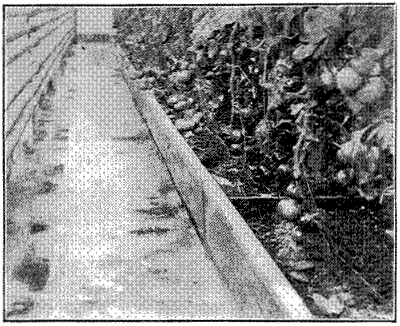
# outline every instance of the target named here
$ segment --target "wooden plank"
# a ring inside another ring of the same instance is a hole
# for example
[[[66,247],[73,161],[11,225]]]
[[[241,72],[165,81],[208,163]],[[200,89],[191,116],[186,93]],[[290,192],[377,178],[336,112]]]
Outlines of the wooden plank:
[[[54,54],[54,59],[50,61],[49,69],[45,70],[47,59],[43,64],[37,75],[37,83],[38,87],[34,89],[33,93],[22,106],[18,105],[15,108],[14,112],[6,111],[5,116],[5,120],[6,124],[5,128],[6,132],[6,139],[12,134],[18,123],[22,119],[24,115],[24,111],[28,108],[30,103],[37,97],[40,95],[40,91],[41,87],[46,86],[43,84],[48,76],[49,71],[54,63],[61,55],[65,48],[65,44],[69,43],[74,34],[72,28],[71,31],[65,35],[65,36],[57,46],[50,53],[50,57]],[[59,46],[62,49],[56,53],[56,50]]]
[[[18,124],[19,120],[23,119],[24,111],[29,109],[30,103],[35,102],[35,97],[39,97],[41,88],[47,86],[42,84],[45,83],[48,78],[49,72],[57,59],[61,55],[66,42],[69,42],[71,35],[66,37],[62,43],[60,43],[59,48],[62,50],[55,49],[51,52],[51,56],[43,65],[39,73],[35,76],[34,81],[29,88],[27,92],[24,93],[20,100],[14,102],[12,110],[7,110],[5,114],[5,123],[6,137],[13,132],[13,128]]]
[[[30,52],[30,56],[34,59],[32,64],[37,67],[45,61],[48,60],[48,54],[54,46],[54,45],[59,43],[71,29],[65,24],[59,27],[52,35],[42,41],[37,47],[33,48]]]
[[[29,22],[26,16],[16,16],[18,17],[9,18],[5,20],[5,24],[4,29],[5,39],[23,30],[25,30],[29,28]]]
[[[32,119],[35,108],[33,108],[25,121],[19,125],[12,140],[10,138],[5,144],[5,151],[10,154],[6,156],[6,175],[8,182],[10,179],[11,173],[14,175],[20,175],[24,170],[27,166],[27,162],[25,157],[23,153],[23,142],[27,140],[31,142],[33,138],[33,130]]]
[[[4,62],[6,62],[8,66],[9,65],[13,62],[8,63],[9,59],[15,55],[23,50],[31,40],[28,36],[27,34],[16,41],[9,44],[5,47],[5,57]]]
[[[68,12],[66,12],[62,14],[52,18],[38,25],[30,26],[30,27],[13,34],[7,37],[6,38],[6,43],[10,43],[14,41],[27,34],[35,33],[37,31],[44,26],[60,19],[68,14]]]
[[[59,7],[47,7],[35,8],[38,6],[32,7],[25,7],[19,6],[21,7],[15,6],[6,6],[5,9],[5,17],[7,18],[22,17],[33,17],[41,13],[59,10]]]
[[[12,6],[10,7],[6,6],[4,9],[5,15],[6,18],[21,17],[21,16],[25,17],[30,14],[34,12],[35,10],[39,10],[32,7],[25,7],[21,6],[21,7],[16,6]]]
[[[21,87],[25,82],[25,81],[30,79],[35,73],[37,68],[33,66],[34,58],[28,55],[15,62],[10,65],[5,67],[5,71],[4,71],[7,83],[6,85],[5,92],[6,97],[5,100],[5,104],[10,103],[15,94]]]
[[[71,8],[65,7],[61,7],[56,10],[57,11],[47,12],[43,12],[38,14],[33,17],[30,18],[29,21],[32,26],[39,25],[47,21],[52,18],[54,18],[64,13],[70,13],[72,12]]]
[[[33,37],[25,39],[23,37],[12,43],[6,48],[6,61],[7,61],[6,65],[9,65],[21,57],[26,54],[34,48],[40,45],[41,42],[53,33],[69,20],[73,18],[71,15],[59,23],[56,21],[46,26],[37,32]],[[10,53],[14,47],[15,50],[16,46],[12,46],[20,40],[23,40],[23,46],[17,51],[14,50],[12,54]]]
[[[59,68],[59,64],[62,57],[62,55],[69,46],[70,40],[74,37],[74,33],[72,32],[67,40],[65,41],[55,59],[48,70],[38,89],[36,94],[27,105],[22,113],[23,115],[13,131],[5,140],[5,154],[7,170],[7,178],[9,178],[12,172],[12,166],[15,160],[14,154],[18,146],[27,126],[31,121],[34,110],[37,105],[37,101],[41,93],[43,93],[47,85],[48,80],[54,75],[55,71]]]
[[[125,75],[125,80],[130,88],[133,100],[144,121],[148,127],[183,201],[187,207],[189,214],[208,255],[218,270],[220,275],[243,310],[257,309],[262,316],[267,319],[313,319],[312,315],[298,294],[293,288],[273,260],[253,234],[249,227],[228,199],[214,179],[209,173],[172,124],[152,93],[138,91],[133,83]]]
[[[41,67],[46,60],[52,55],[52,52],[56,50],[59,45],[64,41],[62,40],[57,44],[55,45],[51,51],[47,51],[43,54],[46,55],[46,56],[41,63],[38,63],[36,71],[35,70],[32,74],[31,73],[29,79],[28,77],[24,78],[25,82],[21,85],[17,91],[13,92],[8,91],[6,97],[6,110],[9,110],[11,106],[22,93],[27,86],[31,83],[32,83],[35,77],[40,71]],[[6,67],[6,75],[11,76],[12,76],[16,73],[15,72],[11,70],[11,68]],[[20,83],[15,84],[20,86]],[[7,99],[10,98],[10,100]]]
[[[48,21],[60,14],[67,11],[72,12],[72,9],[61,9],[45,10],[31,9],[29,8],[31,11],[24,13],[23,12],[16,16],[6,17],[5,24],[5,39],[24,32],[24,31],[28,31],[35,26],[39,26],[47,21]],[[30,33],[24,34],[26,35]],[[15,39],[18,40],[19,38]]]

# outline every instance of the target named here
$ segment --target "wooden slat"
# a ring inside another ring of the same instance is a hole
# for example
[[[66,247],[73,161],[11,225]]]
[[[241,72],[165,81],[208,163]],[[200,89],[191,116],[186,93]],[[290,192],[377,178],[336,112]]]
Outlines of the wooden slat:
[[[67,7],[62,7],[64,8],[60,8],[56,11],[54,11],[49,13],[47,12],[41,13],[35,16],[36,17],[29,18],[29,23],[30,21],[31,26],[38,25],[39,25],[47,21],[52,18],[54,18],[64,13],[71,13],[72,11],[71,9]]]
[[[33,65],[33,58],[28,56],[27,55],[10,66],[6,67],[5,74],[6,81],[5,94],[5,104],[9,103],[10,100],[20,88],[21,84],[25,84],[30,77],[36,73],[37,67]],[[24,96],[25,89],[11,105],[15,106]],[[6,111],[10,109],[6,106]],[[29,89],[30,85],[27,86]]]
[[[32,74],[30,78],[27,78],[26,82],[23,84],[21,86],[18,91],[17,91],[6,105],[6,110],[8,110],[15,101],[23,92],[26,87],[31,83],[32,83],[35,77],[39,72],[41,68],[41,67],[40,63],[36,71]],[[44,61],[45,61],[51,56],[51,52],[55,50],[62,42],[62,40],[61,39],[60,43],[55,46],[48,54],[45,58]],[[69,30],[68,33],[70,32]]]
[[[33,9],[30,7],[22,7],[14,6],[10,7],[6,6],[5,9],[5,17],[7,18],[11,18],[24,16],[28,18],[33,17],[37,15],[45,12],[49,12],[59,10],[59,7],[45,7]]]
[[[42,42],[36,47],[31,50],[29,56],[32,57],[33,61],[33,65],[37,67],[45,60],[50,49],[68,33],[70,32],[72,25],[67,21],[64,25],[60,26],[60,28]]]
[[[4,34],[3,39],[7,39],[6,38],[30,27],[30,26],[29,22],[25,16],[18,16],[20,17],[15,17],[5,20],[4,25]]]
[[[131,90],[133,100],[145,123],[148,127],[175,184],[177,190],[186,206],[207,254],[214,263],[221,278],[227,285],[242,309],[246,311],[255,311],[254,316],[259,315],[263,318],[270,319],[312,319],[313,317],[298,294],[292,287],[273,260],[253,234],[249,227],[234,207],[211,175],[207,171],[168,118],[163,110],[151,92],[140,92],[125,75],[125,79]]]
[[[6,38],[6,43],[10,43],[27,34],[36,32],[37,31],[44,26],[51,23],[56,21],[70,13],[68,12],[66,12],[58,16],[52,18],[40,24],[32,26],[28,28],[18,32]]]
[[[25,131],[33,116],[37,104],[35,103],[34,104],[31,110],[25,114],[26,117],[21,122],[10,137],[6,139],[5,144],[6,172],[7,181],[9,180],[14,170],[15,160],[18,158],[14,158],[16,149],[20,146],[21,139],[23,136]],[[60,54],[64,52],[69,46],[70,40],[67,40],[63,45],[57,57],[46,74],[45,78],[40,88],[38,93],[39,95],[44,91],[47,86],[47,82],[54,72],[56,70],[59,68],[59,60],[63,57]],[[71,33],[71,39],[74,35],[74,33]],[[35,98],[31,101],[35,102]],[[37,95],[36,100],[39,99]]]
[[[25,105],[22,111],[26,111],[27,107],[31,104],[34,104],[33,107],[37,105],[35,102],[44,91],[47,86],[47,82],[52,75],[55,69],[58,69],[58,65],[57,61],[62,58],[62,54],[68,47],[71,39],[74,35],[74,33],[70,33],[69,38],[66,38],[65,42],[61,45],[61,49],[56,54],[54,60],[50,63],[49,67],[45,73],[37,90],[35,94]],[[7,136],[5,141],[6,149],[6,158],[13,154],[12,153],[20,136],[22,135],[23,131],[23,126],[27,124],[32,117],[33,111],[31,112],[23,112],[19,123],[16,128],[14,128],[13,132]],[[25,119],[23,118],[25,114]]]
[[[9,65],[13,63],[13,62],[21,57],[29,51],[36,47],[40,45],[41,42],[58,29],[62,27],[62,25],[70,19],[72,19],[72,15],[71,17],[67,17],[64,21],[61,22],[56,26],[52,28],[43,35],[39,36],[33,43],[28,46],[24,48],[19,52],[13,56],[7,61],[6,65]]]
[[[14,119],[9,128],[6,132],[6,138],[10,136],[13,132],[16,126],[24,114],[24,112],[30,103],[35,97],[35,96],[39,94],[40,88],[39,86],[34,92],[31,98],[28,99],[25,103],[20,109],[16,118]],[[50,53],[49,52],[48,58],[52,55],[54,55],[54,53],[58,47],[62,48],[61,52],[63,50],[63,46],[68,42],[72,36],[73,32],[73,28],[71,28],[71,29],[65,36],[53,49]],[[47,78],[49,69],[45,74],[45,76],[41,79],[40,80],[38,85],[41,86],[45,82],[43,81]],[[38,70],[38,74],[40,73],[47,61],[46,59],[40,66]],[[58,54],[59,56],[60,51],[58,51],[55,56],[55,57],[51,63],[50,68],[56,59],[57,60]],[[6,114],[7,116],[7,111]]]

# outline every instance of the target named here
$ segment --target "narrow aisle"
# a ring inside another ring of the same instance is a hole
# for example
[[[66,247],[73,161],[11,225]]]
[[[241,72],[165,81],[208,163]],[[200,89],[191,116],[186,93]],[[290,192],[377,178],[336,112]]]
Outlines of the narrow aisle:
[[[26,293],[35,301],[34,309],[26,315],[15,317],[26,319],[96,319],[199,318],[203,319],[253,317],[259,316],[242,316],[233,303],[230,293],[218,277],[215,267],[208,259],[175,189],[146,128],[134,107],[127,87],[114,69],[117,61],[112,44],[87,43],[76,45],[73,56],[69,58],[65,73],[57,83],[52,103],[53,122],[49,126],[50,137],[40,145],[45,154],[42,165],[63,166],[63,172],[54,176],[53,181],[58,185],[55,191],[38,197],[32,205],[32,214],[47,221],[49,228],[34,235],[35,255],[49,260],[50,275],[43,290]]]

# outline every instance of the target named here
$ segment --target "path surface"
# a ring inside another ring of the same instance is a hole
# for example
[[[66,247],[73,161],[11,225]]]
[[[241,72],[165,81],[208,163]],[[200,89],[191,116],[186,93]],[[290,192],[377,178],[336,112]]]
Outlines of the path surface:
[[[143,122],[134,107],[127,87],[114,69],[117,65],[113,46],[105,44],[88,43],[77,45],[73,57],[69,58],[65,73],[57,83],[47,127],[50,136],[40,144],[44,156],[41,166],[65,166],[64,172],[55,175],[52,180],[58,185],[55,191],[38,197],[32,205],[32,214],[45,220],[50,228],[34,235],[35,255],[49,260],[51,274],[43,290],[26,293],[35,303],[34,308],[27,314],[14,317],[20,319],[123,319],[236,318],[245,317],[236,309],[229,292],[219,278],[215,268],[207,258],[198,238],[188,219],[187,214]]]

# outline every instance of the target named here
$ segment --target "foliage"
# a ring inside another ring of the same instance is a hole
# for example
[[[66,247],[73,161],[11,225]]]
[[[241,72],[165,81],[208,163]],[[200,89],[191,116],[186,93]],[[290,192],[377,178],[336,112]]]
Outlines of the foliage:
[[[119,11],[119,39],[128,52],[135,67],[144,71],[160,100],[169,106],[170,116],[183,131],[205,128],[224,140],[231,150],[231,167],[239,162],[239,169],[249,169],[252,175],[240,180],[257,192],[284,192],[289,183],[297,180],[297,185],[304,185],[304,179],[314,195],[327,195],[321,189],[328,189],[329,193],[359,193],[373,199],[392,181],[388,173],[380,174],[372,168],[384,161],[389,172],[393,153],[392,82],[393,76],[390,56],[393,52],[392,35],[393,12],[391,7],[370,8],[342,6],[294,7],[257,7],[157,8],[123,9]],[[376,146],[379,154],[364,159],[370,170],[367,177],[355,161]],[[183,96],[181,101],[169,105],[167,101],[177,95]],[[286,164],[291,172],[283,175],[277,167]],[[362,188],[367,182],[373,189],[364,192]],[[375,178],[383,180],[379,185],[370,185]],[[345,186],[342,179],[337,175],[346,175]],[[368,133],[359,138],[361,129]],[[184,112],[188,107],[195,112]]]
[[[118,40],[126,50],[135,69],[130,76],[141,81],[144,88],[152,89],[171,120],[204,164],[219,180],[238,187],[238,193],[249,195],[266,193],[291,197],[301,204],[302,217],[289,222],[280,220],[273,230],[266,231],[265,222],[249,223],[260,240],[273,250],[273,256],[294,284],[315,287],[306,291],[327,315],[341,315],[345,294],[326,290],[336,282],[326,281],[327,276],[340,279],[352,268],[331,259],[337,256],[336,247],[342,253],[352,249],[353,258],[346,254],[344,259],[358,270],[367,270],[367,283],[380,290],[385,299],[390,296],[389,271],[382,266],[377,269],[386,275],[384,279],[372,270],[378,256],[371,252],[373,247],[381,247],[388,255],[384,260],[390,260],[390,246],[376,235],[388,226],[383,210],[373,213],[336,214],[326,221],[328,229],[323,236],[309,225],[322,225],[319,219],[324,215],[315,204],[314,196],[362,196],[368,200],[381,199],[393,192],[394,140],[393,91],[394,77],[394,8],[390,6],[301,6],[134,8],[117,10]],[[331,241],[337,238],[348,248],[341,251],[341,246]],[[356,242],[349,233],[359,235]],[[360,277],[349,277],[353,283]],[[361,239],[370,234],[367,242]]]

